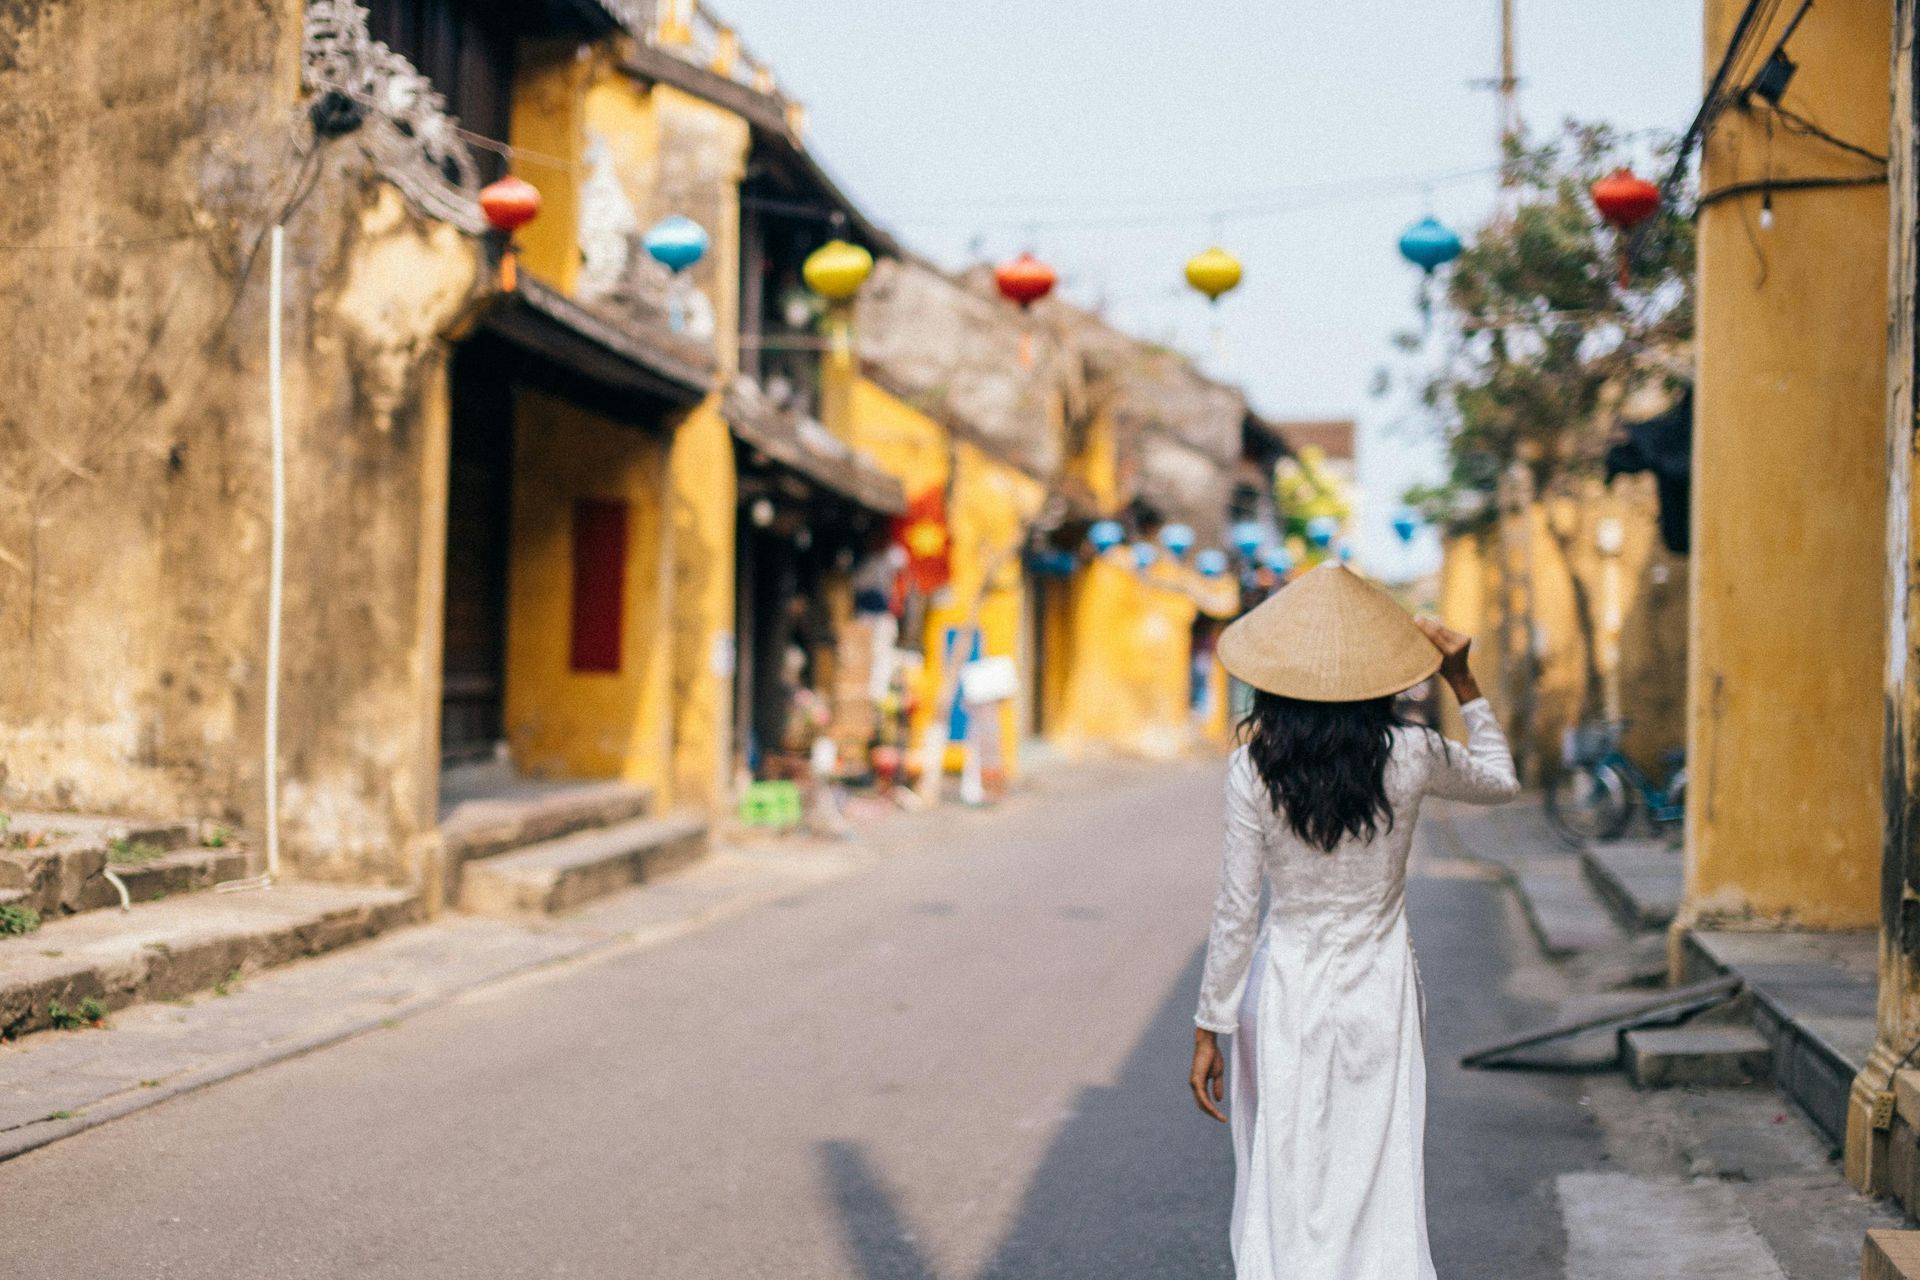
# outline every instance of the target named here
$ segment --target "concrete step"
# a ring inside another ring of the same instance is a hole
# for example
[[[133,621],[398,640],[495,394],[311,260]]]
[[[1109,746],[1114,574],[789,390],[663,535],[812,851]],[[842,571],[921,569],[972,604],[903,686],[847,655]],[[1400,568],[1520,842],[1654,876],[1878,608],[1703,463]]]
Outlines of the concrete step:
[[[1682,851],[1661,841],[1624,840],[1603,844],[1589,844],[1581,854],[1584,874],[1622,927],[1632,932],[1666,928],[1677,913],[1683,890],[1684,862]]]
[[[141,1001],[176,998],[214,987],[229,977],[331,950],[417,918],[417,897],[409,890],[360,888],[281,882],[268,889],[224,894],[198,893],[141,904],[129,912],[97,911],[51,920],[32,933],[0,938],[0,1036],[11,1037],[49,1027],[52,1002],[76,1011],[90,998],[109,1011]]]
[[[518,781],[470,794],[453,796],[443,808],[439,829],[446,852],[448,901],[460,902],[466,864],[583,831],[607,827],[645,817],[652,811],[653,798],[650,788],[616,781],[557,783]]]
[[[103,872],[110,869],[126,884],[130,898],[137,902],[205,888],[222,881],[246,876],[250,859],[244,848],[230,844],[217,848],[203,848],[185,823],[160,826],[72,831],[53,828],[60,833],[46,843],[0,850],[0,891],[16,891],[23,902],[48,918],[120,905],[120,895]]]
[[[552,914],[657,877],[697,859],[705,852],[708,834],[706,819],[690,815],[671,815],[660,818],[640,819],[533,844],[519,850],[469,863],[465,869],[459,903],[462,909],[488,915]]]
[[[1697,1024],[1670,1028],[1645,1028],[1622,1033],[1623,1057],[1629,1079],[1641,1089],[1685,1085],[1719,1086],[1743,1085],[1766,1079],[1771,1066],[1771,1046],[1759,1032],[1747,1025]]]
[[[145,852],[131,860],[97,844],[72,843],[31,850],[10,850],[0,856],[0,882],[24,902],[50,917],[119,905],[120,896],[103,872],[110,868],[126,884],[131,900],[138,902],[210,887],[224,880],[241,878],[247,874],[248,858],[243,848],[179,848],[168,852]],[[150,850],[161,847],[144,844],[135,848]]]
[[[1867,1231],[1862,1253],[1861,1280],[1920,1280],[1920,1230],[1872,1229]]]

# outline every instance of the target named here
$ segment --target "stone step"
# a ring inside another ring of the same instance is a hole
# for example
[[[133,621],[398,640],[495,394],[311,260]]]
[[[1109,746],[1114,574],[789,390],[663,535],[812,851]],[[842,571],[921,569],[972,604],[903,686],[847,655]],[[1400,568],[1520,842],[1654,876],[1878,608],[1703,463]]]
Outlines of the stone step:
[[[1749,1025],[1698,1024],[1669,1028],[1644,1028],[1623,1033],[1623,1056],[1629,1078],[1639,1088],[1655,1088],[1682,1085],[1744,1085],[1767,1079],[1771,1064],[1771,1047],[1766,1039]]]
[[[699,858],[705,851],[708,834],[707,820],[690,814],[624,822],[547,841],[471,863],[465,869],[459,903],[462,909],[488,915],[549,914],[564,911],[659,876]]]
[[[1861,1280],[1920,1280],[1920,1230],[1872,1229],[1867,1232],[1862,1253]]]
[[[224,882],[247,877],[249,861],[245,850],[229,846],[218,849],[183,849],[134,865],[109,864],[127,887],[130,899],[135,902],[155,901],[165,897],[207,889]],[[89,884],[85,910],[118,905],[118,896],[104,876]]]
[[[650,788],[616,781],[563,784],[515,783],[454,800],[443,808],[439,829],[446,853],[448,901],[460,902],[466,864],[583,831],[608,827],[648,816],[654,802]]]
[[[1588,846],[1581,854],[1584,873],[1621,926],[1631,932],[1666,928],[1676,916],[1683,890],[1684,858],[1680,850],[1660,841],[1625,840]]]
[[[43,846],[0,849],[0,891],[19,891],[22,901],[48,918],[120,905],[120,895],[103,872],[110,869],[126,884],[130,898],[135,902],[206,888],[221,881],[245,877],[250,863],[245,849],[231,844],[216,849],[181,843],[194,835],[185,824],[119,829],[126,832],[66,832]]]
[[[90,998],[109,1011],[142,1001],[177,998],[214,987],[230,978],[300,957],[317,955],[417,918],[418,897],[410,890],[353,888],[282,881],[266,889],[223,894],[198,893],[141,904],[129,912],[96,911],[49,921],[33,933],[0,938],[0,1036],[10,1037],[50,1027],[53,1002],[77,1013]]]

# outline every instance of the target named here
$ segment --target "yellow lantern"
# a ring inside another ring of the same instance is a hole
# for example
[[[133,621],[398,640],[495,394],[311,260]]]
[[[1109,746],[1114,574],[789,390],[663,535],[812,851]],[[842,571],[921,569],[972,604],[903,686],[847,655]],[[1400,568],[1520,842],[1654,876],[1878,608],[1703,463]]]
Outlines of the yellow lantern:
[[[832,302],[845,302],[856,294],[873,269],[873,257],[865,248],[836,238],[815,250],[804,262],[802,272],[806,285],[817,294]]]
[[[1186,279],[1193,288],[1207,296],[1211,302],[1217,302],[1220,297],[1235,288],[1242,279],[1242,265],[1235,257],[1216,246],[1208,249],[1189,260],[1185,266]]]

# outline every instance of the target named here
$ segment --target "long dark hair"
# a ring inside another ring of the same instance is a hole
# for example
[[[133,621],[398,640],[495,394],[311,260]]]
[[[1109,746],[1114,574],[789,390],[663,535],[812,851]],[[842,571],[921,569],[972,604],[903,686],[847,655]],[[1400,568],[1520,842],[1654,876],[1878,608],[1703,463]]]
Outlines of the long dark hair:
[[[1370,839],[1393,826],[1393,814],[1384,784],[1395,730],[1409,723],[1398,714],[1393,696],[1356,701],[1316,702],[1256,690],[1252,707],[1239,726],[1253,767],[1288,826],[1309,845],[1330,852],[1346,838]]]

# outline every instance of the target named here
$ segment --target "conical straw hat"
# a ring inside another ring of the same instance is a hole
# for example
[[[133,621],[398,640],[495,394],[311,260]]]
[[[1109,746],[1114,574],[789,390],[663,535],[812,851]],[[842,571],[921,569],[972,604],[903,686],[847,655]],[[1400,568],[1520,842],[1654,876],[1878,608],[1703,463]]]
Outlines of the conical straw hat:
[[[1229,626],[1220,637],[1216,655],[1229,673],[1257,689],[1309,701],[1354,701],[1380,697],[1406,690],[1437,672],[1442,655],[1417,627],[1408,613],[1384,591],[1338,564],[1328,563],[1309,571]]]

